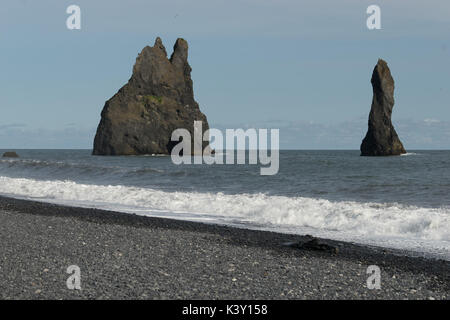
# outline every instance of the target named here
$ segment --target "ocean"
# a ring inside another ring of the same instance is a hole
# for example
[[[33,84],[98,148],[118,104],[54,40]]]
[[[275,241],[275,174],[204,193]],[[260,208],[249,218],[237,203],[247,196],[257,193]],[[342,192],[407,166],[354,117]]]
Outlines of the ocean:
[[[17,150],[21,158],[0,158],[0,195],[11,197],[81,207],[97,208],[141,215],[221,224],[244,228],[299,234],[310,234],[314,236],[403,250],[409,254],[450,260],[450,151],[414,151],[400,157],[360,157],[358,151],[280,151],[280,170],[275,176],[260,176],[260,165],[174,165],[169,156],[145,156],[111,157],[91,156],[91,150]]]

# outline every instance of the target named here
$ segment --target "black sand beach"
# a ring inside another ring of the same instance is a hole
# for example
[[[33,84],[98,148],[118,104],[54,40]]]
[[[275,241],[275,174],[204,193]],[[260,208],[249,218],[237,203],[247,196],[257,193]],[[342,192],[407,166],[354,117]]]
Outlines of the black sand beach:
[[[379,248],[372,248],[327,240],[323,241],[339,248],[339,253],[295,249],[282,244],[302,239],[298,236],[155,218],[149,218],[98,210],[66,207],[0,197],[0,299],[7,299],[450,299],[450,262],[401,256],[396,252]],[[81,290],[69,290],[65,284],[69,275],[65,272],[69,265],[78,265],[81,270]],[[381,289],[369,290],[366,285],[367,276],[366,271],[369,264],[381,267]]]

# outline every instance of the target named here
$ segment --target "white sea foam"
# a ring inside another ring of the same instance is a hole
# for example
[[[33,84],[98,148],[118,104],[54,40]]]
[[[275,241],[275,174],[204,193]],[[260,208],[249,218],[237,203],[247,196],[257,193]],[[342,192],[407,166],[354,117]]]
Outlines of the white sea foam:
[[[411,153],[408,152],[403,154],[399,155],[401,156],[411,156],[420,155],[420,154],[412,152]]]
[[[171,192],[145,188],[118,186],[106,186],[81,184],[70,181],[45,181],[0,177],[0,194],[16,197],[69,205],[100,208],[143,215],[210,222],[291,233],[308,233],[319,236],[362,243],[422,252],[450,260],[450,208],[427,208],[389,203],[364,203],[348,201],[333,201],[301,197],[270,196],[263,194],[249,194],[231,195],[219,193]]]

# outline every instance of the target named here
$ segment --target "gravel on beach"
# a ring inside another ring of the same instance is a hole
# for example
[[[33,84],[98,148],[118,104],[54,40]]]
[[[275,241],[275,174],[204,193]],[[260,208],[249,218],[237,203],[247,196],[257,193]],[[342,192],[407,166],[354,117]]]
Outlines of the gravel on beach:
[[[149,217],[91,209],[78,208],[0,197],[0,299],[446,299],[450,297],[450,261],[405,256],[397,251],[322,239],[322,243],[338,248],[338,252],[302,249],[285,244],[307,239],[300,236]],[[66,283],[71,274],[67,273],[67,268],[73,264],[80,268],[81,290],[69,290]],[[367,267],[377,265],[381,271],[380,277],[381,289],[368,289],[367,284]]]

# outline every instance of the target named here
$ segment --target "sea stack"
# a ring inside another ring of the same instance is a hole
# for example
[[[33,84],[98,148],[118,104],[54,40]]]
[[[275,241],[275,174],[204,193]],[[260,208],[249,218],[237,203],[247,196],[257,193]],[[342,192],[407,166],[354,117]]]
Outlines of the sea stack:
[[[368,124],[368,131],[361,145],[361,156],[387,156],[400,155],[406,153],[402,143],[399,138],[391,122],[391,117],[394,104],[394,81],[387,63],[380,58],[373,71],[371,81],[373,89],[373,99]]]
[[[12,151],[3,153],[2,157],[7,158],[17,158],[20,156],[15,152],[10,152]]]
[[[159,36],[155,42],[153,47],[147,46],[143,49],[136,59],[131,78],[114,96],[105,103],[95,138],[93,151],[93,155],[134,155],[157,154],[170,154],[172,149],[178,142],[171,142],[172,132],[176,129],[183,128],[188,130],[194,138],[194,121],[202,121],[202,132],[209,129],[206,116],[200,111],[198,103],[194,100],[193,85],[191,77],[191,68],[188,62],[188,43],[182,38],[177,39],[170,60],[167,56],[166,50]],[[204,147],[209,144],[204,141]]]

